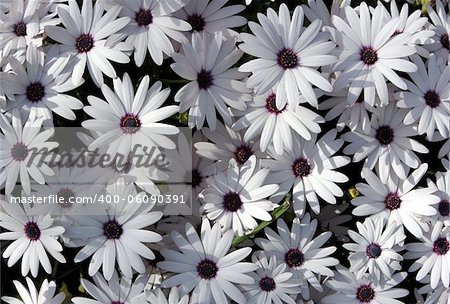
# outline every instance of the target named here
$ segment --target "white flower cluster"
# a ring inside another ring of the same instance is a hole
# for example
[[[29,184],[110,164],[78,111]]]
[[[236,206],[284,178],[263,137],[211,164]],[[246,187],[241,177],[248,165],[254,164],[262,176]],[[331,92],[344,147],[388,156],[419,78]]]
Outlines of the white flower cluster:
[[[445,1],[361,1],[357,7],[346,0],[309,0],[297,6],[282,1],[174,0],[3,0],[0,6],[0,184],[4,194],[0,199],[0,240],[7,241],[1,253],[11,271],[4,269],[5,286],[15,286],[17,290],[3,290],[5,303],[44,304],[236,303],[429,303],[450,304],[450,72],[449,63],[450,5]],[[55,137],[57,127],[85,129],[77,138],[90,149],[108,155],[107,166],[97,170],[50,165],[50,160],[63,161],[62,145]],[[137,150],[147,155],[143,146],[171,158],[168,170],[139,165],[128,157]],[[162,211],[142,201],[169,192],[188,193],[189,205],[169,205]],[[108,204],[69,204],[71,198],[89,196],[127,199]],[[60,204],[12,203],[14,197],[40,199],[54,195],[65,198]],[[180,129],[186,125],[194,134],[187,136]],[[120,155],[128,159],[125,165],[119,165]],[[44,282],[38,291],[35,282]]]

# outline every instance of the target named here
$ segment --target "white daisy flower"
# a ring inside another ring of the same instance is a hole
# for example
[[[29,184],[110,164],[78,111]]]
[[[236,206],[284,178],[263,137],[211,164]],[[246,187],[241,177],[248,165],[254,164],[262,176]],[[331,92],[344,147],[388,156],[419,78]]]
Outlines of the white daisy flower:
[[[433,217],[437,220],[443,222],[446,227],[450,226],[450,169],[445,172],[437,172],[435,175],[436,179],[436,183],[435,183],[428,179],[428,187],[433,187],[437,189],[435,193],[440,199],[440,203],[434,206],[437,207],[437,214]]]
[[[356,184],[356,188],[362,195],[352,200],[351,203],[356,206],[352,213],[358,216],[366,216],[370,215],[379,216],[389,219],[387,225],[402,225],[415,236],[419,238],[423,236],[423,231],[428,231],[428,224],[421,220],[427,216],[434,216],[437,210],[431,206],[440,202],[439,196],[434,195],[435,189],[429,187],[425,188],[413,189],[419,182],[428,168],[428,164],[422,164],[405,179],[393,178],[388,178],[384,184],[373,172],[366,168],[363,169],[363,176],[366,180],[368,184],[360,183]]]
[[[358,127],[360,129],[365,133],[369,133],[371,127],[370,114],[374,111],[374,107],[364,101],[364,95],[360,93],[360,95],[354,104],[350,105],[346,102],[347,96],[347,90],[343,90],[338,92],[329,93],[330,98],[320,103],[319,108],[321,110],[329,110],[325,116],[325,121],[331,121],[339,116],[336,126],[337,131],[342,131],[346,126],[350,128],[351,131],[355,131]]]
[[[417,53],[425,57],[429,57],[429,52],[422,46],[424,45],[432,43],[434,39],[430,39],[435,35],[434,31],[424,28],[428,23],[428,19],[422,16],[422,12],[420,10],[416,10],[409,15],[409,8],[408,4],[404,4],[399,13],[397,2],[392,0],[390,3],[390,12],[386,9],[384,10],[386,19],[386,23],[390,20],[398,17],[400,18],[400,22],[398,26],[393,35],[396,35],[402,33],[407,33],[411,35],[411,41],[408,42],[408,45],[416,47]]]
[[[186,238],[176,231],[171,232],[171,236],[175,244],[181,252],[165,248],[160,251],[166,260],[158,263],[158,267],[176,273],[161,283],[163,288],[178,286],[181,297],[192,291],[191,296],[191,303],[211,303],[224,304],[228,303],[227,297],[238,303],[247,303],[244,294],[237,288],[242,284],[252,284],[255,280],[247,274],[259,267],[253,263],[241,262],[252,252],[250,247],[241,248],[229,253],[234,234],[230,229],[222,236],[219,224],[215,224],[211,229],[207,220],[203,220],[200,238],[191,224],[186,223]]]
[[[4,211],[0,213],[0,226],[10,231],[0,233],[0,240],[10,240],[14,241],[4,250],[2,257],[8,259],[8,267],[12,266],[22,257],[21,272],[22,276],[26,276],[30,270],[33,277],[37,277],[40,263],[48,275],[53,271],[47,253],[61,263],[67,262],[61,252],[63,249],[61,245],[57,240],[65,231],[63,227],[55,225],[53,218],[47,213],[43,215],[42,209],[37,208],[32,208],[27,204],[14,203],[11,196],[8,201],[1,201]]]
[[[333,91],[332,84],[317,71],[318,68],[335,62],[336,56],[329,55],[335,48],[335,44],[329,40],[326,34],[320,33],[322,26],[321,20],[315,20],[307,27],[303,27],[304,15],[302,7],[297,5],[291,19],[288,7],[281,3],[279,15],[270,7],[267,11],[267,16],[258,12],[258,19],[261,25],[250,21],[248,25],[254,35],[243,33],[241,35],[243,42],[239,46],[243,51],[258,58],[243,64],[238,70],[253,73],[247,81],[247,86],[256,89],[256,94],[262,94],[276,87],[276,105],[278,109],[283,109],[286,103],[289,102],[295,105],[300,102],[300,94],[314,107],[318,108],[318,101],[313,89],[312,84],[327,92]]]
[[[21,62],[26,50],[30,45],[41,46],[43,41],[44,26],[55,25],[59,23],[56,12],[49,12],[50,4],[41,1],[31,0],[11,0],[8,4],[9,13],[0,12],[1,19],[0,28],[0,48],[3,52],[2,57],[6,57],[11,56],[16,58]],[[5,1],[1,1],[3,6]]]
[[[429,273],[431,272],[430,283],[433,289],[437,287],[440,280],[445,287],[449,287],[450,282],[450,236],[448,232],[443,231],[443,222],[433,222],[433,229],[427,234],[422,237],[422,242],[415,242],[405,245],[408,252],[404,255],[406,259],[417,259],[409,269],[409,272],[413,272],[419,269],[416,279],[420,281]]]
[[[134,281],[130,278],[124,277],[119,277],[116,271],[114,271],[111,278],[107,281],[98,273],[93,276],[94,284],[87,280],[82,278],[80,280],[83,287],[94,299],[79,297],[73,297],[71,300],[73,304],[102,304],[107,303],[116,304],[146,304],[148,303],[144,289],[148,278],[146,275],[139,275]]]
[[[228,168],[225,173],[220,171],[216,174],[206,179],[208,187],[198,195],[204,204],[201,209],[208,219],[220,223],[223,232],[227,231],[231,229],[236,235],[241,236],[248,233],[254,229],[259,223],[254,218],[265,221],[270,221],[272,218],[269,212],[275,209],[278,205],[271,202],[267,198],[278,190],[278,185],[274,184],[267,184],[265,181],[270,170],[266,168],[261,169],[259,160],[258,162],[253,154],[243,165],[239,166],[236,160],[231,159]]]
[[[117,77],[114,68],[108,60],[121,63],[128,63],[130,60],[127,53],[133,49],[127,44],[120,42],[121,37],[112,35],[118,32],[129,23],[130,19],[127,17],[117,18],[122,7],[118,5],[113,7],[104,14],[104,7],[102,2],[95,2],[94,6],[91,0],[83,1],[81,13],[76,0],[69,0],[69,5],[59,5],[57,11],[65,28],[54,26],[47,26],[46,31],[47,35],[57,42],[62,44],[63,54],[70,54],[73,67],[72,81],[75,85],[80,83],[87,64],[90,75],[99,88],[103,82],[103,73],[112,79]]]
[[[143,155],[150,152],[154,146],[159,153],[158,146],[169,149],[173,149],[177,146],[167,135],[179,134],[179,128],[159,122],[178,112],[179,107],[174,105],[162,107],[170,93],[169,87],[161,91],[162,83],[158,81],[149,88],[149,76],[144,76],[135,94],[129,74],[125,73],[122,81],[118,78],[114,79],[114,93],[106,84],[102,85],[101,90],[107,101],[94,96],[88,96],[89,106],[84,107],[84,111],[94,118],[82,122],[83,127],[92,131],[99,132],[99,136],[89,146],[90,150],[110,145],[106,153],[113,156],[120,155],[126,157],[136,148],[141,152],[137,155]]]
[[[28,121],[23,125],[18,113],[16,111],[11,117],[10,123],[4,114],[0,114],[0,127],[3,134],[0,134],[0,150],[1,154],[0,175],[0,185],[5,185],[5,193],[10,194],[16,185],[18,178],[22,188],[26,194],[30,194],[30,177],[39,184],[45,184],[45,176],[50,176],[54,175],[53,170],[48,166],[46,162],[58,159],[51,150],[55,149],[59,144],[55,142],[46,141],[54,135],[54,129],[50,129],[40,132],[43,122],[42,118],[32,121]]]
[[[404,123],[408,125],[412,124],[418,121],[418,133],[421,134],[427,133],[427,140],[431,140],[436,128],[443,138],[449,138],[450,126],[449,122],[450,116],[450,69],[448,65],[444,65],[437,57],[431,54],[426,67],[421,58],[417,56],[412,57],[413,62],[418,66],[418,71],[414,73],[409,73],[413,82],[406,80],[407,87],[407,91],[403,91],[398,94],[398,99],[397,106],[401,108],[409,108],[409,112],[404,119]]]
[[[260,147],[261,151],[266,151],[269,144],[273,144],[276,153],[280,155],[286,150],[292,149],[292,144],[293,138],[297,134],[309,141],[313,136],[312,134],[319,133],[321,130],[319,123],[325,122],[322,117],[309,109],[291,102],[281,102],[286,105],[281,108],[277,106],[279,97],[272,90],[262,95],[253,96],[253,100],[247,103],[247,109],[240,112],[236,111],[236,115],[242,117],[233,124],[232,128],[236,130],[241,130],[245,129],[244,137],[244,141],[248,141],[260,134]]]
[[[385,226],[384,221],[380,216],[374,219],[366,218],[363,224],[357,222],[358,233],[352,230],[348,230],[348,234],[355,243],[349,243],[343,244],[343,247],[351,252],[348,258],[350,262],[350,271],[356,274],[356,279],[361,279],[367,271],[374,278],[375,282],[381,282],[391,278],[393,273],[402,269],[400,262],[404,258],[396,251],[400,249],[396,244],[404,240],[406,237],[403,233],[403,238],[398,236],[400,226],[396,225],[389,225]]]
[[[134,61],[138,67],[142,66],[148,49],[151,57],[157,65],[161,65],[163,60],[163,54],[170,56],[175,52],[170,38],[180,42],[186,38],[181,31],[187,31],[191,30],[191,26],[186,22],[177,18],[172,17],[173,13],[181,9],[189,0],[177,0],[168,2],[163,0],[151,1],[140,0],[138,1],[114,0],[118,3],[122,5],[121,15],[130,17],[131,21],[121,32],[128,34],[125,42],[134,46]]]
[[[245,25],[247,22],[246,18],[236,15],[245,9],[245,5],[235,5],[225,6],[229,0],[190,0],[182,9],[175,14],[178,17],[188,22],[191,26],[193,32],[206,32],[212,34],[218,31],[227,31],[231,28],[239,27]]]
[[[254,278],[255,283],[243,286],[247,299],[247,303],[252,304],[292,303],[290,304],[295,304],[295,295],[300,293],[300,289],[297,287],[301,284],[300,280],[291,279],[294,275],[286,270],[286,264],[282,262],[278,262],[276,256],[271,256],[269,260],[262,251],[257,254],[252,255],[252,262],[260,267],[253,273],[249,274]]]
[[[344,192],[334,183],[343,183],[348,181],[348,177],[341,173],[334,170],[338,168],[347,165],[350,161],[349,157],[339,156],[333,156],[342,146],[344,142],[340,139],[336,139],[337,132],[333,129],[328,132],[317,141],[315,134],[310,141],[294,137],[292,149],[286,151],[281,155],[276,155],[276,153],[270,153],[274,158],[274,160],[266,160],[264,164],[268,166],[272,171],[268,178],[268,182],[274,182],[279,183],[280,187],[278,191],[271,199],[276,201],[280,200],[293,188],[293,205],[295,213],[300,217],[305,213],[307,201],[314,213],[318,214],[320,210],[319,200],[318,196],[331,204],[335,204],[336,200],[335,196],[342,197]]]
[[[20,282],[15,280],[13,281],[21,300],[7,296],[3,296],[1,299],[7,303],[12,304],[63,304],[65,297],[65,293],[61,292],[54,296],[56,289],[56,285],[54,281],[48,282],[47,278],[44,280],[39,290],[37,290],[35,285],[30,278],[26,277],[28,289]]]
[[[14,100],[7,103],[6,110],[16,109],[20,110],[22,117],[25,118],[30,117],[30,120],[43,117],[45,127],[53,127],[53,117],[52,112],[70,120],[75,120],[76,116],[73,110],[77,110],[83,108],[83,103],[75,97],[63,93],[74,89],[78,86],[72,85],[71,72],[65,69],[69,61],[69,56],[58,57],[58,47],[52,47],[46,54],[31,43],[27,49],[25,67],[12,57],[10,61],[12,72],[3,75],[5,79],[5,85],[4,89],[6,93],[14,95]]]
[[[342,267],[338,267],[335,278],[327,282],[327,285],[331,287],[337,293],[324,297],[321,303],[326,304],[344,303],[355,304],[367,303],[370,304],[400,304],[405,303],[396,298],[401,298],[409,294],[408,289],[392,288],[397,285],[407,277],[406,272],[395,273],[390,279],[378,284],[374,283],[367,274],[362,279],[356,279],[355,275]]]
[[[445,8],[441,0],[436,0],[436,9],[434,9],[429,5],[427,5],[427,12],[432,22],[430,29],[435,32],[435,36],[433,37],[434,43],[427,46],[427,49],[438,57],[447,62],[449,61],[450,55],[449,53],[450,49],[449,43],[450,27],[450,15],[446,13]]]
[[[168,296],[166,298],[166,296],[160,288],[158,288],[154,291],[152,292],[148,295],[148,299],[150,304],[188,304],[189,302],[189,295],[184,295],[184,296],[180,298],[179,293],[178,287],[175,287],[171,288]]]
[[[355,8],[345,7],[346,22],[340,16],[333,16],[332,21],[337,30],[341,32],[343,36],[342,52],[338,62],[335,66],[335,71],[342,71],[334,84],[334,89],[339,91],[345,88],[350,84],[348,91],[347,100],[349,104],[353,104],[364,89],[364,101],[373,106],[378,93],[382,105],[388,103],[388,92],[386,78],[399,88],[406,89],[406,83],[394,70],[402,72],[417,72],[417,66],[403,58],[416,53],[416,48],[407,44],[411,41],[411,34],[403,33],[393,36],[400,22],[400,17],[395,18],[384,24],[383,8],[381,2],[375,9],[371,17],[366,3],[362,2],[359,8],[359,17]]]
[[[196,149],[196,153],[202,157],[215,161],[219,168],[225,170],[228,166],[230,160],[233,159],[240,165],[242,165],[248,160],[250,156],[255,155],[258,159],[265,158],[266,154],[260,151],[258,141],[252,140],[244,140],[243,132],[235,131],[229,126],[218,122],[215,131],[213,131],[209,128],[202,128],[201,132],[210,142],[201,141],[193,144]]]
[[[310,221],[310,215],[307,213],[301,220],[296,217],[293,221],[292,230],[289,229],[284,220],[278,218],[277,225],[278,234],[268,227],[264,229],[267,239],[259,238],[255,239],[255,243],[264,250],[265,254],[269,256],[275,256],[279,261],[283,261],[287,266],[287,270],[295,275],[291,278],[301,280],[305,284],[300,284],[301,296],[305,299],[309,299],[309,284],[317,290],[322,291],[322,286],[315,274],[326,276],[334,276],[333,272],[329,267],[339,264],[338,260],[328,256],[337,250],[334,246],[323,248],[320,247],[331,237],[331,232],[327,231],[312,239],[317,227],[317,220]]]
[[[144,273],[146,269],[141,257],[148,259],[155,259],[154,253],[142,243],[153,243],[161,241],[161,236],[153,231],[143,229],[158,221],[162,216],[162,212],[150,212],[155,204],[143,204],[137,203],[143,199],[137,197],[144,193],[136,194],[133,184],[126,184],[121,179],[117,183],[109,186],[107,192],[113,200],[113,204],[101,214],[79,216],[75,218],[76,225],[71,226],[68,234],[70,238],[83,240],[85,245],[74,258],[76,264],[92,256],[89,266],[89,275],[93,276],[103,264],[102,268],[105,279],[110,280],[113,274],[116,261],[124,276],[131,278],[133,274],[132,269],[139,273]],[[118,203],[114,203],[116,197],[119,198]],[[97,204],[103,202],[97,200]]]
[[[405,180],[410,168],[416,169],[422,163],[414,152],[425,153],[430,152],[426,147],[410,137],[417,135],[417,129],[412,126],[404,126],[403,121],[407,114],[406,110],[397,108],[393,102],[387,106],[375,109],[371,119],[370,132],[364,133],[360,128],[342,135],[341,138],[351,144],[344,148],[343,152],[348,155],[353,155],[353,162],[357,162],[364,160],[364,168],[368,168],[372,170],[375,166],[380,174],[380,178],[384,183],[390,175],[395,176]]]
[[[183,86],[177,93],[174,98],[176,102],[180,102],[180,113],[189,110],[189,117],[188,124],[190,128],[196,127],[201,130],[205,120],[205,116],[211,130],[215,130],[217,122],[216,109],[225,122],[230,125],[232,122],[230,113],[227,106],[240,110],[246,109],[246,105],[243,99],[247,90],[242,80],[247,74],[238,72],[237,68],[232,67],[241,57],[243,53],[235,45],[235,39],[231,38],[225,39],[222,33],[218,32],[213,35],[194,33],[191,42],[184,42],[182,45],[183,53],[176,53],[172,56],[175,62],[170,67],[180,76],[190,81],[187,85]]]

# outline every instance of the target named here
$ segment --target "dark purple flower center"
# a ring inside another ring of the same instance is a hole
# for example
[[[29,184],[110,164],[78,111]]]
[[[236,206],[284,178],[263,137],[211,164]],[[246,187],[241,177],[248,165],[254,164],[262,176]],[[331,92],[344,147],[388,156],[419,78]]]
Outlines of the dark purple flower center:
[[[199,263],[197,267],[197,271],[199,275],[202,279],[209,280],[215,277],[218,271],[218,267],[217,267],[216,263],[211,260],[207,259],[204,259]]]
[[[152,23],[153,19],[153,16],[151,10],[142,8],[140,8],[138,12],[136,12],[135,16],[135,20],[138,24],[140,26],[147,26]]]
[[[442,45],[442,47],[448,50],[450,50],[449,41],[449,35],[447,34],[443,34],[440,39],[440,41]]]
[[[89,34],[81,34],[76,40],[76,48],[77,48],[79,53],[85,53],[90,51],[94,46],[94,40],[92,36],[88,33]]]
[[[375,297],[375,290],[371,287],[368,285],[361,285],[357,290],[356,297],[360,302],[365,303],[370,303]]]
[[[251,147],[245,144],[243,144],[236,148],[236,149],[234,153],[234,157],[239,164],[241,165],[245,163],[249,158],[249,157],[253,155],[253,151],[252,151]]]
[[[14,25],[14,33],[18,36],[26,36],[27,25],[25,24],[26,23],[20,22]]]
[[[115,301],[111,302],[111,304],[124,304],[124,302],[118,301]]]
[[[379,244],[374,243],[370,243],[366,248],[366,255],[370,258],[374,258],[372,259],[378,258],[381,254],[382,250]]]
[[[210,71],[207,71],[203,69],[197,74],[197,82],[200,89],[205,90],[209,88],[213,83],[213,78]]]
[[[279,114],[283,112],[284,111],[286,107],[282,108],[284,109],[279,110],[276,105],[276,94],[273,93],[266,98],[266,102],[265,107],[267,109],[269,113],[275,114]]]
[[[279,66],[280,66],[284,69],[290,69],[295,68],[298,64],[299,59],[297,55],[294,51],[293,49],[287,48],[283,48],[282,50],[278,52],[277,57],[277,61]]]
[[[198,187],[201,183],[203,179],[202,175],[201,175],[199,170],[197,169],[193,169],[192,172],[192,188],[194,188]]]
[[[292,166],[292,170],[294,175],[301,178],[309,176],[311,172],[311,167],[307,159],[302,158],[298,158],[300,159],[295,160]]]
[[[120,122],[120,126],[125,134],[133,134],[137,132],[140,128],[141,126],[141,122],[139,118],[136,114],[131,113],[127,113],[121,118]]]
[[[194,14],[187,16],[187,21],[191,26],[193,31],[199,31],[197,32],[203,31],[204,28],[206,23],[205,22],[204,18],[200,15],[194,13]]]
[[[265,276],[267,277],[263,277],[259,282],[259,285],[262,290],[268,292],[272,291],[276,288],[276,284],[273,278],[269,277]]]
[[[364,62],[364,64],[368,65],[372,65],[376,63],[378,59],[378,56],[376,51],[371,47],[364,47],[361,49],[360,56],[360,60]]]
[[[67,188],[62,188],[57,192],[58,200],[60,196],[61,197],[65,200],[61,203],[61,207],[66,208],[70,208],[71,206],[70,199],[75,197],[75,195],[73,191],[71,189]]]
[[[119,239],[123,233],[123,230],[122,225],[121,225],[114,219],[104,223],[103,228],[103,232],[107,239]]]
[[[285,261],[287,265],[291,268],[293,268],[301,266],[304,262],[304,254],[297,248],[292,248],[294,249],[289,249],[287,253],[285,255]]]
[[[24,227],[24,232],[26,236],[29,240],[34,241],[39,240],[41,233],[40,229],[37,224],[36,222],[31,221],[27,223],[26,223]]]
[[[389,193],[386,197],[384,203],[385,203],[385,207],[390,210],[394,210],[400,208],[402,202],[398,194],[399,193]]]
[[[438,210],[442,217],[443,216],[449,216],[450,210],[450,202],[447,200],[444,200],[440,201],[438,206]]]
[[[223,198],[223,206],[227,211],[234,212],[238,211],[242,206],[243,204],[238,193],[232,192],[225,194]]]
[[[35,82],[30,84],[29,84],[26,90],[26,95],[28,100],[32,102],[37,102],[41,100],[44,96],[45,94],[45,90],[43,85],[39,82]]]
[[[389,126],[381,126],[376,130],[376,134],[375,137],[379,142],[379,143],[383,145],[387,145],[391,143],[394,139],[394,130]]]
[[[17,143],[12,147],[11,152],[11,157],[16,161],[24,161],[28,155],[29,151],[26,145],[21,142],[19,143]]]
[[[429,107],[434,108],[438,107],[440,103],[441,102],[440,97],[435,91],[431,90],[430,90],[425,93],[424,98],[426,102],[426,103]]]
[[[450,248],[450,244],[446,238],[440,238],[436,240],[433,245],[433,250],[436,254],[440,255],[444,255],[448,252]]]

